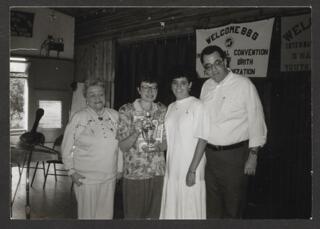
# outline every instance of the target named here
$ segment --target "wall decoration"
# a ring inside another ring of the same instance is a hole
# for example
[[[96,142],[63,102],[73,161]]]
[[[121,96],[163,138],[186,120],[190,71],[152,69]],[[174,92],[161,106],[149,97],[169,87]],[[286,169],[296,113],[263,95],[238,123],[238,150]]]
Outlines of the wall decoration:
[[[304,15],[285,17],[281,17],[281,72],[289,72],[296,71],[294,72],[305,71],[311,71],[311,14],[304,14]]]
[[[33,35],[33,30],[34,14],[32,13],[17,11],[11,11],[11,20],[10,22],[11,36],[17,36],[28,37],[32,37]]]
[[[196,31],[197,47],[197,57],[196,68],[200,77],[204,77],[203,67],[201,66],[200,55],[203,48],[210,45],[216,45],[220,47],[225,51],[230,62],[230,67],[234,73],[240,74],[244,76],[253,77],[266,77],[267,73],[270,49],[270,44],[273,30],[274,18],[264,20],[245,23],[236,23],[210,29],[202,29]]]

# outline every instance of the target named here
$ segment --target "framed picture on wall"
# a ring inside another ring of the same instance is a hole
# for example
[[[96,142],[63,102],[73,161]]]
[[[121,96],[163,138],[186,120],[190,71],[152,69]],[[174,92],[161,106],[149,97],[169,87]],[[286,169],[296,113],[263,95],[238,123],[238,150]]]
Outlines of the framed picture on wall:
[[[11,22],[10,20],[11,35],[13,36],[32,37],[33,35],[33,28],[34,14],[29,12],[13,11],[15,10],[11,11]]]

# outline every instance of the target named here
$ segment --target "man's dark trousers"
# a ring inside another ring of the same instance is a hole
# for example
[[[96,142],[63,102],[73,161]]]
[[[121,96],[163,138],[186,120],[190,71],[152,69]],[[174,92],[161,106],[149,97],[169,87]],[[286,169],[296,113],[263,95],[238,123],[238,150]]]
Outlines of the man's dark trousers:
[[[243,213],[246,202],[246,193],[248,178],[244,173],[244,165],[248,158],[248,144],[246,143],[239,147],[223,150],[217,150],[209,145],[206,148],[206,155],[207,161],[205,171],[206,193],[207,214],[207,218],[241,218]]]

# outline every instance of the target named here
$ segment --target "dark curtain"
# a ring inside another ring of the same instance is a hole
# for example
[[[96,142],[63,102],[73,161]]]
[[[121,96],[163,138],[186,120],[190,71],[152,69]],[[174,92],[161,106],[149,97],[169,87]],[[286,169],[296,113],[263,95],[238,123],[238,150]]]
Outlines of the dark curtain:
[[[261,149],[258,160],[258,168],[255,176],[250,178],[248,193],[248,205],[246,218],[309,218],[311,215],[311,146],[311,103],[310,72],[302,72],[300,73],[280,73],[272,79],[254,79],[252,80],[256,86],[263,104],[268,131],[268,136],[266,145]]]
[[[261,151],[259,156],[256,176],[250,178],[248,193],[248,204],[245,218],[309,218],[311,213],[311,105],[310,72],[294,72],[280,73],[280,19],[276,17],[272,38],[267,78],[254,78],[250,79],[256,86],[263,104],[268,131],[268,138],[267,143]],[[170,88],[170,83],[168,79],[168,73],[171,67],[178,65],[182,65],[195,68],[196,42],[194,36],[183,36],[177,38],[147,41],[131,44],[118,44],[116,50],[117,65],[115,75],[115,109],[119,108],[122,104],[133,101],[138,95],[136,91],[136,84],[139,80],[140,74],[144,71],[149,71],[160,81],[158,100],[167,105],[174,100]],[[199,79],[194,83],[192,93],[198,98],[203,81]]]
[[[117,45],[116,54],[116,60],[115,95],[115,107],[116,109],[125,103],[133,101],[138,95],[136,88],[139,81],[146,72],[151,74],[159,83],[158,100],[167,105],[174,100],[173,94],[171,92],[169,80],[169,73],[175,66],[184,66],[195,70],[196,46],[194,36],[184,36],[182,37],[172,38],[142,42],[134,44]],[[197,96],[200,93],[201,81],[197,79],[194,83],[192,93]]]
[[[272,37],[267,78],[263,79],[253,78],[251,79],[257,88],[264,108],[265,116],[268,132],[267,143],[261,151],[259,156],[257,172],[255,177],[251,177],[251,182],[249,183],[247,217],[252,218],[309,218],[311,215],[311,149],[311,72],[280,72],[281,55],[280,32],[280,18],[276,18]]]

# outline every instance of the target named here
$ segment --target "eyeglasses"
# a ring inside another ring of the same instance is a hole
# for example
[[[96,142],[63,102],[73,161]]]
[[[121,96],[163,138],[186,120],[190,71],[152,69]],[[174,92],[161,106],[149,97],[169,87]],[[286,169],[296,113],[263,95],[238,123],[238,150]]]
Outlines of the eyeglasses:
[[[149,90],[156,91],[158,89],[157,86],[146,86],[142,85],[141,88],[141,89],[145,91]]]
[[[213,66],[216,70],[217,67],[222,67],[224,64],[223,60],[219,59],[217,60],[212,64],[208,63],[204,65],[204,70],[207,71],[212,70]]]

